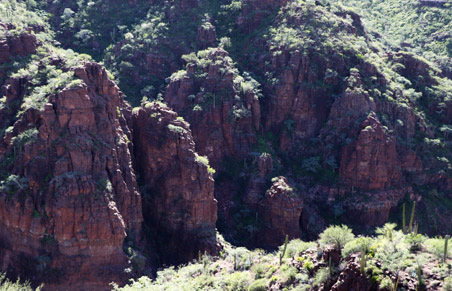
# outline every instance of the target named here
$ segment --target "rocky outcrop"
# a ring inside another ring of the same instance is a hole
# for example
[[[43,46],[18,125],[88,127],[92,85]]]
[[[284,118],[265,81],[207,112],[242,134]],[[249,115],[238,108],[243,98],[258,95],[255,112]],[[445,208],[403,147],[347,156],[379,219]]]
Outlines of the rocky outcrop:
[[[372,282],[367,278],[366,274],[362,274],[360,270],[360,265],[358,261],[358,255],[352,255],[347,262],[345,268],[341,273],[336,283],[332,286],[330,290],[339,291],[352,291],[373,290]]]
[[[265,197],[259,204],[259,214],[262,218],[264,222],[264,227],[259,235],[262,246],[263,245],[274,247],[281,245],[284,241],[286,235],[288,235],[290,239],[301,238],[300,218],[303,207],[303,200],[289,184],[288,180],[284,177],[277,177],[272,180],[273,184],[270,189],[266,192]]]
[[[14,29],[14,25],[8,24],[0,23],[0,31],[3,30],[7,33],[6,37],[0,39],[0,65],[10,61],[11,57],[16,56],[24,56],[35,53],[36,51],[38,41],[35,35],[25,31],[18,35],[9,35],[7,31]]]
[[[272,172],[273,168],[273,160],[271,155],[267,153],[263,153],[257,158],[258,174],[250,177],[246,191],[243,200],[244,203],[249,206],[251,210],[256,210],[259,202],[265,195],[265,191],[267,190],[269,179],[268,175]]]
[[[361,125],[361,129],[357,141],[344,148],[342,153],[340,169],[340,177],[349,184],[364,190],[375,190],[384,189],[393,186],[399,186],[395,184],[400,182],[402,175],[400,168],[401,164],[398,155],[394,138],[385,132],[385,130],[375,114],[371,113]]]
[[[190,123],[197,150],[200,154],[208,156],[213,166],[217,168],[225,157],[243,158],[252,151],[252,147],[257,141],[256,131],[260,129],[260,120],[261,116],[259,100],[259,91],[257,82],[248,76],[241,76],[233,65],[233,62],[226,51],[220,48],[210,48],[210,49],[193,54],[184,57],[187,63],[186,69],[173,74],[165,93],[164,99],[170,106]]]
[[[217,218],[217,203],[214,197],[214,181],[212,175],[212,170],[208,164],[208,159],[197,154],[195,150],[195,145],[188,123],[179,118],[175,112],[162,103],[155,102],[146,104],[133,113],[134,127],[134,139],[135,159],[142,186],[144,199],[143,212],[145,219],[145,224],[155,232],[155,238],[161,247],[164,261],[169,262],[181,262],[190,259],[197,258],[199,251],[213,254],[217,251],[215,225]]]
[[[212,22],[206,21],[199,26],[197,32],[197,43],[200,49],[205,49],[209,47],[214,47],[216,42],[217,37],[216,32],[215,26],[214,26],[210,23]]]
[[[242,2],[242,10],[240,15],[237,19],[237,25],[244,31],[249,33],[256,29],[260,25],[262,21],[280,7],[285,5],[285,4],[290,1],[286,0],[246,0]]]
[[[107,288],[110,281],[123,282],[129,277],[123,270],[129,266],[127,257],[123,250],[124,239],[137,242],[141,236],[141,198],[137,189],[128,141],[132,138],[127,122],[131,110],[121,97],[117,86],[108,78],[106,70],[96,63],[86,63],[74,70],[74,75],[82,81],[80,85],[63,89],[59,92],[50,95],[42,108],[31,107],[25,110],[2,138],[0,146],[0,159],[3,168],[0,191],[0,254],[1,269],[9,273],[24,276],[36,282],[45,282],[48,289],[58,289],[64,286],[65,290],[96,290]]]

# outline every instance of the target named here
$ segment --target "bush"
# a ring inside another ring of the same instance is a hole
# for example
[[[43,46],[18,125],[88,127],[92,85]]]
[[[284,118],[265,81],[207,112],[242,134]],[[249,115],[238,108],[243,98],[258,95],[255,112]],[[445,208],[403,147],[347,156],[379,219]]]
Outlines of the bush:
[[[318,286],[317,287],[323,284],[330,279],[330,272],[328,268],[320,268],[317,272],[314,278],[314,286]]]
[[[210,166],[208,158],[205,156],[201,156],[197,155],[195,159],[196,161],[197,162],[202,164],[206,166],[209,173],[211,174],[215,174],[216,171]]]
[[[354,239],[354,234],[353,234],[351,229],[344,225],[340,226],[334,226],[328,227],[325,231],[320,234],[320,241],[322,244],[329,245],[334,245],[335,249],[341,250],[344,246],[345,244]]]
[[[312,242],[305,242],[299,239],[294,239],[289,242],[287,246],[286,252],[284,258],[289,258],[300,255],[303,252],[310,248],[314,247],[316,244]],[[280,246],[280,251],[282,250],[283,246]]]
[[[6,278],[6,274],[2,273],[0,273],[0,290],[3,291],[14,291],[18,290],[23,291],[31,291],[35,290],[36,291],[40,291],[42,287],[43,286],[39,286],[37,289],[32,288],[30,282],[27,281],[23,283],[21,283],[19,278],[16,282],[13,282]]]
[[[416,234],[412,233],[410,234],[408,234],[405,239],[407,243],[408,243],[410,247],[410,251],[414,252],[417,251],[421,250],[423,242],[425,241],[425,237],[420,234]]]
[[[342,251],[342,256],[345,258],[354,253],[361,252],[364,248],[368,253],[369,251],[371,246],[374,242],[375,241],[371,238],[367,237],[361,237],[354,239],[345,244],[345,245]]]
[[[440,260],[442,260],[444,256],[444,250],[445,240],[441,238],[431,238],[433,239],[428,239],[424,242],[426,246],[428,251],[433,254]],[[452,249],[450,246],[447,253],[448,257],[452,253],[451,249]]]
[[[226,284],[227,290],[239,291],[243,291],[247,290],[248,284],[249,286],[250,276],[249,272],[244,271],[246,272],[236,272],[228,275],[225,280]]]
[[[267,290],[267,280],[265,279],[260,279],[255,281],[249,286],[248,291],[263,291]]]

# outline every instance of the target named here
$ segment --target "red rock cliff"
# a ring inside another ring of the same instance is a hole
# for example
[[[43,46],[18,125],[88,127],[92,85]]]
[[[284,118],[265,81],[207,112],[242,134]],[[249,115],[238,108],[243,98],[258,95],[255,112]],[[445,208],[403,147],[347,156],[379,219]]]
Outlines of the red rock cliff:
[[[188,123],[177,117],[178,115],[161,102],[148,103],[143,107],[134,112],[134,142],[137,168],[141,178],[140,181],[143,186],[144,208],[144,216],[146,220],[146,225],[155,232],[155,237],[162,249],[164,261],[179,262],[197,257],[199,251],[206,251],[213,254],[217,251],[215,225],[217,218],[217,203],[214,197],[214,181],[209,169],[207,158],[199,156],[195,150],[195,146]]]
[[[132,241],[139,239],[141,231],[141,198],[138,192],[128,142],[131,136],[125,117],[131,114],[128,106],[120,96],[118,88],[107,76],[106,70],[96,63],[86,63],[75,69],[75,76],[83,81],[80,86],[64,89],[58,93],[50,95],[42,109],[30,108],[21,114],[2,139],[0,145],[0,160],[4,169],[0,195],[0,260],[2,269],[38,281],[45,281],[48,289],[59,289],[63,283],[65,290],[98,290],[107,287],[111,281],[123,282],[128,276],[123,272],[128,265],[128,259],[122,248],[127,235]]]

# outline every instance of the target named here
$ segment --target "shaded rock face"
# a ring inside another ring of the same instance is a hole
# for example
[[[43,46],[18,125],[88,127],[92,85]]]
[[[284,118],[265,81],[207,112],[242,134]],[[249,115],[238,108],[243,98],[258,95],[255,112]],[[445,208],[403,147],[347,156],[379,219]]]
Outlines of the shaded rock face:
[[[280,136],[280,149],[285,152],[292,151],[296,143],[302,140],[306,140],[314,137],[318,135],[322,127],[327,120],[333,99],[326,88],[309,86],[305,86],[302,84],[314,83],[324,78],[324,72],[330,67],[339,68],[339,74],[343,73],[340,68],[344,68],[346,65],[342,59],[332,60],[334,65],[328,63],[325,59],[314,56],[311,58],[297,51],[284,51],[280,54],[273,54],[269,60],[261,59],[259,66],[267,71],[271,71],[273,75],[280,80],[277,84],[267,85],[264,91],[270,98],[268,106],[268,113],[265,119],[265,128]],[[335,86],[339,85],[339,78],[331,78],[328,82]],[[314,64],[318,68],[316,72],[309,68]]]
[[[350,185],[366,190],[375,190],[384,189],[393,186],[400,182],[402,175],[400,168],[401,165],[397,151],[395,142],[393,137],[387,134],[375,114],[370,114],[367,118],[361,125],[361,130],[356,142],[344,148],[342,153],[340,169],[340,177]]]
[[[179,74],[173,75],[165,93],[165,101],[190,123],[197,150],[200,154],[208,156],[213,166],[217,168],[225,157],[243,158],[252,151],[252,147],[257,141],[256,131],[259,130],[261,114],[259,100],[259,91],[252,79],[239,75],[226,51],[220,48],[212,48],[207,50],[199,52],[196,57],[193,53],[187,57],[186,70]]]
[[[264,227],[261,234],[259,236],[261,239],[261,244],[272,247],[278,246],[282,244],[286,235],[288,235],[290,239],[301,238],[300,218],[303,207],[303,201],[289,184],[288,180],[284,177],[275,177],[272,185],[265,195],[265,198],[259,202],[259,214],[262,218],[264,222]]]
[[[106,288],[111,281],[124,282],[128,276],[123,270],[128,267],[128,259],[122,248],[126,237],[132,241],[139,241],[141,234],[141,198],[138,192],[128,142],[132,137],[126,120],[130,115],[129,107],[120,96],[118,89],[101,66],[94,63],[86,63],[74,71],[75,76],[84,82],[80,85],[51,95],[42,109],[31,108],[21,114],[4,136],[0,144],[0,160],[3,166],[0,194],[0,260],[2,270],[29,278],[34,281],[44,281],[48,289],[59,289],[63,283],[66,289],[85,290]]]
[[[198,27],[197,34],[197,42],[200,49],[205,49],[212,46],[215,46],[216,40],[217,38],[215,26],[214,26],[209,22],[204,22],[203,24]]]
[[[251,210],[256,210],[259,202],[264,196],[268,186],[268,175],[272,172],[273,168],[273,160],[271,155],[267,153],[263,153],[258,157],[257,161],[258,171],[257,175],[250,177],[246,191],[243,200],[244,203],[249,206]]]
[[[276,11],[280,7],[285,5],[289,0],[244,0],[242,3],[242,13],[237,19],[236,23],[241,29],[247,32],[251,32],[257,28],[261,23],[264,19]]]
[[[213,254],[217,251],[215,225],[217,218],[217,203],[214,197],[214,181],[206,163],[195,151],[195,145],[188,123],[177,117],[177,114],[162,103],[148,103],[133,114],[135,159],[143,190],[144,201],[143,212],[148,227],[155,231],[157,241],[161,246],[164,260],[170,262],[180,262],[197,257],[199,251]]]

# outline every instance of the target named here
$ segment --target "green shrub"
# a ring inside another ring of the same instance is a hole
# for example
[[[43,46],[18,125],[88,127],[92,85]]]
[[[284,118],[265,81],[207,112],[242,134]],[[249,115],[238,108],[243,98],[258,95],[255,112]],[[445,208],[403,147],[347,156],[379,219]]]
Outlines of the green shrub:
[[[329,269],[327,268],[320,268],[316,273],[314,279],[314,286],[320,287],[318,286],[320,286],[330,279],[331,275]]]
[[[250,284],[248,291],[263,291],[267,290],[267,279],[259,279]]]
[[[206,166],[209,173],[211,174],[215,174],[216,171],[210,166],[209,161],[207,156],[201,156],[197,155],[195,159],[196,161],[197,162],[202,164]]]
[[[359,237],[357,238],[352,240],[345,244],[345,245],[342,251],[342,256],[345,258],[354,253],[360,252],[364,248],[368,253],[370,250],[370,248],[374,241],[372,238],[368,237]]]
[[[443,286],[442,291],[452,291],[452,276],[449,277],[444,280],[444,282]]]
[[[250,273],[246,271],[244,272],[235,272],[231,274],[227,275],[225,281],[227,290],[236,291],[246,291],[248,287],[250,280]]]
[[[432,239],[427,239],[425,242],[426,247],[429,252],[433,254],[440,260],[442,260],[444,256],[444,253],[445,239],[441,238],[430,238]],[[448,247],[447,255],[450,256],[452,252],[450,247],[449,249]]]
[[[345,244],[354,239],[354,234],[353,234],[351,229],[344,225],[340,226],[331,226],[324,230],[320,235],[320,241],[322,244],[329,245],[334,245],[335,249],[341,250],[344,246]]]
[[[424,236],[420,234],[411,233],[407,235],[406,236],[406,241],[409,245],[410,247],[410,251],[414,252],[417,251],[421,250],[424,240],[425,242],[425,238]]]
[[[315,247],[316,244],[313,242],[305,242],[299,239],[294,239],[289,242],[287,246],[287,249],[285,254],[285,258],[289,258],[297,256],[308,249],[311,248]],[[283,246],[280,246],[280,252],[281,250]]]
[[[0,290],[3,291],[39,291],[42,289],[42,285],[36,288],[36,289],[32,288],[30,282],[27,281],[22,283],[19,278],[16,282],[13,282],[6,278],[6,274],[2,273],[0,273]]]

